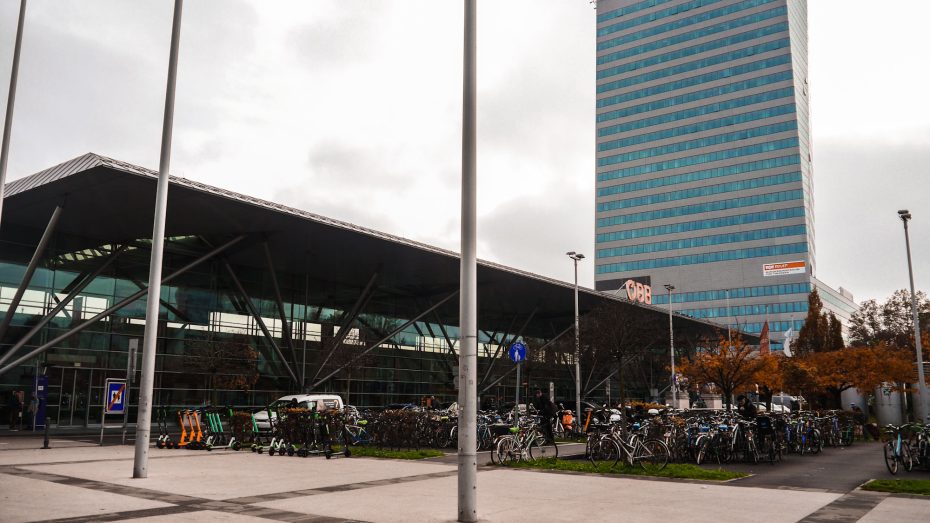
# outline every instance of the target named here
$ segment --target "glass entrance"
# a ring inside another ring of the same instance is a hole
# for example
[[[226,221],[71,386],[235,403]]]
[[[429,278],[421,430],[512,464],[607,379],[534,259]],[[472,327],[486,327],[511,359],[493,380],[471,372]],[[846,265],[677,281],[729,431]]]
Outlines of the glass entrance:
[[[57,415],[53,418],[58,426],[87,426],[89,421],[91,400],[91,385],[93,377],[93,369],[71,368],[58,367],[50,370],[51,380],[49,404],[55,406],[57,401]]]

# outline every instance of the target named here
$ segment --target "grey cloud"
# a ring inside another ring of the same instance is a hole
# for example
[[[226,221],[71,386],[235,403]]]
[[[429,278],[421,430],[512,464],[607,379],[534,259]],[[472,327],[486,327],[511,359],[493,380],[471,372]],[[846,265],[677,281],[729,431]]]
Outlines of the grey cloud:
[[[122,53],[105,43],[91,41],[38,23],[28,26],[23,46],[11,144],[10,175],[25,175],[91,150],[150,165],[157,156],[161,110],[164,94],[164,70],[156,70],[147,56],[133,56]],[[148,151],[139,145],[156,144]]]
[[[288,43],[295,58],[311,69],[354,66],[363,61],[377,50],[376,41],[379,34],[374,25],[386,8],[383,2],[348,3],[344,2],[327,2],[325,7],[318,10],[319,16],[307,24],[292,31],[288,36]]]
[[[592,201],[593,195],[588,191],[575,189],[570,184],[562,183],[547,188],[543,193],[549,196],[513,199],[479,219],[478,232],[479,242],[482,247],[479,251],[479,257],[565,281],[572,279],[573,275],[570,262],[564,254],[571,250],[585,254],[588,258],[579,267],[579,284],[593,286],[594,260],[594,238],[591,232],[594,219]]]
[[[150,167],[156,166],[161,133],[171,26],[171,4],[162,2],[90,2],[29,3],[21,62],[10,161],[11,180],[91,150]],[[222,124],[230,104],[222,102],[243,92],[236,76],[246,77],[238,60],[247,56],[254,47],[249,21],[255,10],[243,3],[188,2],[182,23],[175,135],[181,138],[188,129],[208,131]],[[9,8],[14,2],[3,2],[2,27],[14,27],[17,10]],[[12,55],[13,38],[0,40],[0,55],[5,59]],[[184,142],[177,139],[179,155],[184,157]],[[86,29],[90,27],[101,27],[100,35]],[[8,71],[10,66],[0,61],[0,66]]]
[[[814,172],[816,236],[818,277],[834,286],[843,286],[853,291],[857,301],[873,298],[884,299],[894,291],[908,285],[908,280],[902,224],[895,211],[906,208],[915,216],[911,224],[911,241],[915,278],[918,288],[930,289],[930,200],[930,185],[926,180],[927,167],[930,163],[930,144],[887,144],[876,141],[850,141],[820,140],[815,143]]]

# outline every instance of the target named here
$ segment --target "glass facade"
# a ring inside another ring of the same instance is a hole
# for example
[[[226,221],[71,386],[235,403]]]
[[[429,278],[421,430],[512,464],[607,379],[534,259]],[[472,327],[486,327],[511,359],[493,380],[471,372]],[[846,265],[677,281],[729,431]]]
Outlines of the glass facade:
[[[599,243],[603,243],[629,239],[687,232],[724,227],[801,217],[805,216],[805,209],[801,206],[792,208],[722,217],[721,218],[692,221],[660,226],[656,226],[598,234],[595,239]]]
[[[680,120],[728,110],[792,96],[794,92],[792,87],[788,87],[767,92],[703,106],[626,123],[622,124],[603,127],[598,130],[598,136],[605,136]]]
[[[661,171],[687,167],[704,163],[717,162],[745,156],[757,155],[785,149],[797,149],[798,143],[798,138],[789,138],[779,140],[718,151],[710,153],[695,155],[632,167],[602,172],[598,174],[598,181],[605,181],[651,173]]]
[[[600,97],[596,104],[597,108],[601,108],[659,94],[742,75],[757,71],[790,64],[790,55],[782,55],[768,59],[731,67],[717,71],[626,93]],[[628,109],[598,113],[597,123],[625,116],[718,96],[792,79],[794,74],[789,70],[703,90],[679,95],[662,100],[639,105]]]
[[[811,290],[815,263],[808,115],[806,8],[805,0],[722,0],[711,2],[640,2],[633,0],[599,0],[597,34],[596,113],[595,284],[601,290],[611,290],[628,278],[649,282],[653,289],[674,285],[673,303],[688,304],[680,312],[746,328],[769,321],[774,331],[787,326],[800,311],[801,295]],[[763,269],[767,263],[803,261],[803,271],[778,275]],[[654,304],[668,303],[664,293],[654,293]]]
[[[793,284],[787,284],[740,288],[682,293],[672,294],[672,303],[681,303],[722,300],[750,298],[791,294],[809,294],[812,289],[811,283],[797,283]],[[659,305],[668,304],[668,295],[656,293],[653,297],[653,304]]]
[[[619,89],[699,70],[708,67],[739,60],[756,55],[788,48],[790,44],[788,39],[780,39],[775,41],[748,47],[738,50],[670,67],[651,72],[599,84],[596,90],[600,93]],[[723,76],[728,73],[716,73]],[[684,81],[681,86],[688,85]]]
[[[650,189],[671,185],[694,182],[721,177],[784,166],[796,165],[800,163],[800,158],[796,155],[787,156],[733,165],[717,168],[691,172],[678,175],[650,179],[603,187],[597,190],[597,196],[601,197]]]
[[[717,201],[638,213],[604,218],[598,220],[598,227],[605,227],[624,224],[705,213],[712,211],[717,211],[803,199],[803,194],[801,190],[792,190]]]
[[[806,226],[798,225],[741,232],[689,238],[654,243],[634,245],[607,249],[601,249],[597,251],[597,258],[604,258],[666,251],[731,243],[738,243],[742,242],[802,235],[806,232]]]
[[[640,206],[725,193],[772,186],[799,181],[801,180],[801,172],[796,172],[763,177],[714,185],[637,197],[621,200],[616,200],[600,203],[597,207],[597,211],[606,211]]]
[[[390,336],[410,318],[389,312],[393,306],[390,298],[374,296],[346,333],[338,349],[332,352],[349,307],[332,305],[333,295],[318,292],[320,279],[282,273],[279,278],[288,334],[296,354],[291,354],[277,300],[268,296],[273,284],[267,270],[235,265],[235,273],[250,296],[237,294],[220,259],[211,259],[163,286],[154,401],[157,406],[231,405],[258,408],[297,388],[288,377],[281,355],[309,385],[345,364],[343,371],[313,390],[340,394],[347,403],[363,407],[399,403],[418,403],[426,394],[446,403],[456,400],[452,368],[456,364],[459,330],[453,323],[439,324],[440,315],[431,314]],[[50,381],[49,414],[53,425],[86,425],[100,422],[104,382],[108,378],[125,378],[130,343],[141,342],[145,321],[146,300],[144,295],[54,345],[47,352],[0,376],[0,391],[18,387],[28,391],[38,368],[46,368]],[[149,242],[140,239],[116,258],[110,270],[85,282],[86,276],[113,254],[114,245],[72,252],[57,252],[35,273],[0,344],[5,351],[21,339],[73,289],[88,284],[16,353],[17,358],[128,299],[146,286],[138,279],[148,270]],[[514,339],[517,333],[484,328],[479,331],[479,367],[487,389],[480,395],[486,403],[512,395],[514,379],[493,383],[513,369],[511,364],[490,365],[491,359],[505,359],[501,344]],[[560,362],[573,362],[571,355],[548,351],[531,353],[527,368],[533,384],[554,382],[560,397],[568,397],[573,388]],[[26,255],[31,245],[18,249],[0,241],[0,319],[9,307],[25,272],[27,258],[9,257],[16,251]],[[164,275],[190,263],[191,254],[204,248],[195,237],[173,238],[167,242]],[[533,349],[544,346],[546,340],[524,335],[524,342]],[[257,319],[263,322],[282,354],[274,352]],[[258,319],[244,305],[247,298],[256,307]],[[137,397],[131,390],[131,417],[135,415]],[[370,353],[362,352],[384,338]],[[563,322],[570,326],[571,314]]]
[[[711,263],[744,259],[802,253],[807,252],[807,243],[794,243],[793,244],[775,245],[696,254],[662,258],[649,259],[629,262],[598,264],[596,270],[598,274],[639,271],[647,269]]]

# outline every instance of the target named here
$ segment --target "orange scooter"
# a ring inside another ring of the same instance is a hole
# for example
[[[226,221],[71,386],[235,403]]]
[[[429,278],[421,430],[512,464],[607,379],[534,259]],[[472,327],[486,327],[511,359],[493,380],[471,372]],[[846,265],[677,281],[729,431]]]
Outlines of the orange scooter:
[[[199,416],[199,411],[195,410],[186,410],[182,411],[178,411],[179,422],[182,431],[180,441],[175,444],[175,448],[184,447],[193,450],[198,450],[206,448],[203,442],[203,436]],[[190,431],[187,430],[189,425]]]

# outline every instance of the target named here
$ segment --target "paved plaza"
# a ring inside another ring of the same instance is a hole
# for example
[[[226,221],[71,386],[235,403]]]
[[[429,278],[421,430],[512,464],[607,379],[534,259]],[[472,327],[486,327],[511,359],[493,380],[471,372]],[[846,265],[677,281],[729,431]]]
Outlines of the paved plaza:
[[[151,450],[148,479],[132,479],[132,446],[96,446],[89,442],[60,439],[52,441],[52,450],[38,450],[42,440],[31,438],[5,438],[0,441],[0,495],[4,521],[367,521],[401,522],[454,520],[456,503],[456,473],[453,456],[417,462],[363,458],[336,459],[283,457],[226,451]],[[753,486],[764,470],[752,478],[725,483],[598,476],[481,467],[479,473],[479,515],[485,521],[564,521],[582,518],[589,521],[756,521],[779,522],[810,521],[928,521],[930,500],[845,489],[841,482],[831,488]],[[860,453],[878,449],[861,446]],[[806,461],[816,469],[816,457]]]

